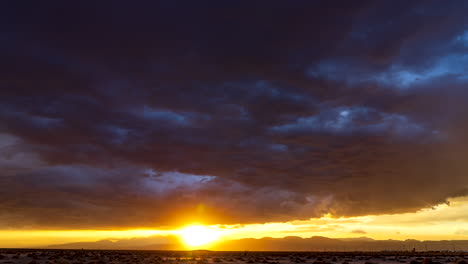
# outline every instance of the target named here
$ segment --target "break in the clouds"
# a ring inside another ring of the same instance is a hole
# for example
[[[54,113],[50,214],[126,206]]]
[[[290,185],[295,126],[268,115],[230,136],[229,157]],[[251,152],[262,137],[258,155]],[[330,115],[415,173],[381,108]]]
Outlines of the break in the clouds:
[[[242,2],[198,1],[165,1],[94,3],[32,3],[25,5],[10,1],[1,4],[0,43],[1,62],[0,119],[0,228],[77,228],[159,226],[175,225],[194,220],[221,224],[266,222],[307,219],[327,214],[342,216],[409,212],[443,203],[449,198],[468,195],[468,128],[466,124],[468,91],[467,3],[463,1],[246,1]]]

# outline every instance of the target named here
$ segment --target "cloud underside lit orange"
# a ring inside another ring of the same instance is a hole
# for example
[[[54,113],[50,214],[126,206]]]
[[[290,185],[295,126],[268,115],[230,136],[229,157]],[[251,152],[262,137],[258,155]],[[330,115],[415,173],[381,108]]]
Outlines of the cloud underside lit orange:
[[[313,218],[309,220],[241,225],[215,225],[205,226],[189,222],[183,227],[168,229],[143,229],[133,228],[125,230],[0,230],[0,247],[33,247],[74,242],[95,241],[106,239],[125,239],[158,236],[177,236],[185,240],[188,249],[193,248],[214,246],[217,242],[235,239],[250,238],[298,236],[302,237],[321,236],[336,238],[359,237],[365,236],[376,239],[394,239],[399,240],[412,239],[429,240],[468,239],[468,196],[463,198],[451,199],[450,205],[444,204],[436,207],[423,209],[413,213],[386,215],[371,215],[356,217],[347,217],[335,218],[329,215],[319,218]]]

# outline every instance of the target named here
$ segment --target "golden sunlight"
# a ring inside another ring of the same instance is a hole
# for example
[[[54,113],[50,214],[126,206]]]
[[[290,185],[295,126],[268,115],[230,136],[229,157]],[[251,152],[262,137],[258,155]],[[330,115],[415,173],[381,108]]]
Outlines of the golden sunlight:
[[[206,245],[207,244],[216,241],[221,235],[220,231],[216,230],[203,226],[190,226],[180,230],[180,235],[186,244],[191,247]]]
[[[431,240],[468,240],[468,196],[450,199],[450,205],[446,204],[420,210],[416,212],[387,215],[371,215],[355,217],[347,217],[335,218],[329,215],[318,218],[312,218],[308,220],[299,220],[288,222],[274,222],[258,224],[234,225],[216,225],[206,226],[199,224],[194,224],[181,229],[166,229],[162,230],[152,229],[104,230],[0,230],[0,248],[7,247],[46,247],[53,245],[81,242],[91,243],[102,240],[116,240],[129,241],[136,238],[147,239],[175,238],[178,242],[182,241],[187,248],[193,249],[202,246],[206,249],[216,249],[218,242],[248,238],[257,238],[267,237],[280,238],[286,235],[303,237],[322,236],[332,238],[355,238],[363,236],[374,239],[383,239],[404,240],[408,239]],[[362,230],[362,232],[352,232],[355,230]]]

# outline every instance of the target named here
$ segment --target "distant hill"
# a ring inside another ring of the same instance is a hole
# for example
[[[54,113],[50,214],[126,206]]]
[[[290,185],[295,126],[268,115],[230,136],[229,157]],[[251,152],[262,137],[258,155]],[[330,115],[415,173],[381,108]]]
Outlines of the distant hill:
[[[359,237],[355,238],[339,238],[339,240],[346,241],[366,241],[370,242],[371,241],[375,241],[374,239],[366,237]]]
[[[275,238],[249,239],[232,240],[221,243],[215,248],[218,250],[231,250],[272,251],[382,251],[386,250],[391,251],[410,251],[414,248],[418,251],[451,251],[455,250],[460,251],[468,251],[468,240],[438,241],[429,241],[407,240],[403,241],[397,240],[375,240],[367,237],[353,238],[342,238],[334,239],[325,237],[315,236],[308,238],[295,237]]]
[[[80,242],[63,244],[51,245],[47,246],[47,248],[60,249],[117,249],[140,250],[174,250],[183,249],[183,245],[181,244],[179,238],[174,236],[151,236],[153,237],[142,238],[120,239],[114,239],[102,240],[94,242]]]
[[[250,238],[235,240],[223,241],[208,249],[216,250],[235,251],[342,251],[410,251],[414,248],[418,251],[468,251],[468,240],[421,241],[417,240],[375,240],[367,237],[351,238],[330,238],[318,236],[314,236],[309,238],[304,238],[292,236],[281,238],[275,238],[267,237],[259,239]],[[47,246],[47,248],[64,249],[124,249],[147,250],[181,250],[185,249],[183,245],[177,237],[173,236],[164,237],[158,236],[152,236],[154,237],[113,240],[102,240],[94,242],[81,242]]]

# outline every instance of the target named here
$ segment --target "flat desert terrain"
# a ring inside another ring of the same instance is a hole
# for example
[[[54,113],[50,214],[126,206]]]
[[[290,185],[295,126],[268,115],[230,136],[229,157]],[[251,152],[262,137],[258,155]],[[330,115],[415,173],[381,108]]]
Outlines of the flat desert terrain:
[[[115,250],[83,250],[17,249],[0,249],[0,264],[125,264],[137,263],[148,264],[218,264],[222,263],[229,264],[290,264],[299,263],[322,264],[378,264],[382,263],[395,264],[405,263],[410,264],[468,264],[468,252],[368,252],[248,252],[194,251],[137,251]]]

